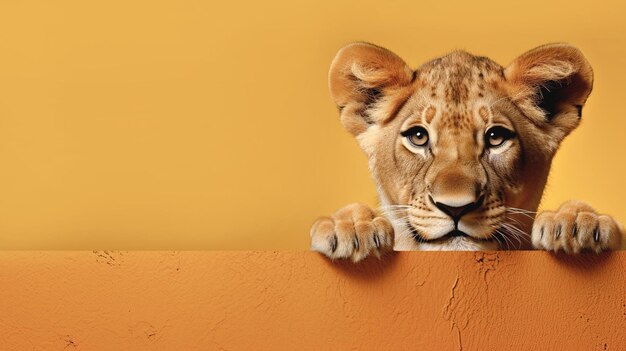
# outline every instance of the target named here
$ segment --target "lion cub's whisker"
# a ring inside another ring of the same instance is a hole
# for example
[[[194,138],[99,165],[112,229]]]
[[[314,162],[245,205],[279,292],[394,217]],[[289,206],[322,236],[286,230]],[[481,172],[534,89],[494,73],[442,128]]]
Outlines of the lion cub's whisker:
[[[527,242],[530,242],[529,235],[529,234],[525,232],[513,224],[511,223],[505,222],[501,224],[511,231],[511,235],[513,235]]]
[[[536,214],[538,212],[532,211],[531,211],[519,208],[511,207],[507,206],[507,210],[515,211],[520,212],[532,214]]]

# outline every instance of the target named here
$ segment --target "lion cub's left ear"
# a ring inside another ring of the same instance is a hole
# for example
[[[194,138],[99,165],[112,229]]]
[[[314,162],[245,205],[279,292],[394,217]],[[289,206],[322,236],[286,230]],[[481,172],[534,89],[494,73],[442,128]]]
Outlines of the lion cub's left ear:
[[[513,61],[505,70],[505,77],[511,84],[511,98],[524,112],[527,116],[543,123],[547,123],[555,127],[556,136],[559,140],[563,138],[579,124],[582,113],[582,109],[592,89],[593,83],[593,72],[589,63],[579,49],[566,44],[548,44],[528,51]]]

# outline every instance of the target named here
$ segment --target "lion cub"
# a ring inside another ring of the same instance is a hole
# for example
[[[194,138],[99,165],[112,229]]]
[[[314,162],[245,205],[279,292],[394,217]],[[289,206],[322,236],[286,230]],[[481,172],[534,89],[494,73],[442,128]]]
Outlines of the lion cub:
[[[431,61],[413,70],[402,59],[386,49],[367,43],[353,43],[341,49],[331,64],[329,79],[331,96],[339,107],[341,123],[355,138],[369,159],[369,168],[378,188],[382,213],[378,215],[365,205],[353,204],[339,210],[332,216],[318,219],[311,228],[311,248],[333,258],[349,258],[356,262],[370,255],[378,256],[387,250],[480,250],[533,248],[576,253],[585,250],[599,251],[619,248],[624,231],[622,225],[608,215],[599,214],[582,201],[568,201],[555,212],[547,211],[535,216],[546,182],[553,157],[563,139],[579,125],[584,104],[592,89],[594,71],[579,49],[565,44],[549,44],[526,52],[505,68],[489,59],[458,51]]]

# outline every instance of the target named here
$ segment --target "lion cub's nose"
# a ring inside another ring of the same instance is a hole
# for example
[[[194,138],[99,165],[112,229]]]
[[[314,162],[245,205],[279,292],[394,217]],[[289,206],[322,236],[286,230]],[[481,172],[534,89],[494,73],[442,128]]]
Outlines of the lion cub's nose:
[[[485,186],[480,174],[466,167],[462,169],[459,165],[453,164],[440,170],[432,183],[428,185],[427,189],[431,202],[440,210],[452,218],[457,224],[461,217],[472,211],[476,210],[483,204],[485,191]]]
[[[481,195],[476,201],[462,202],[459,205],[459,201],[447,201],[450,203],[454,203],[454,207],[450,204],[435,200],[432,196],[430,198],[434,205],[449,216],[456,222],[464,215],[477,209],[481,206],[484,200],[484,196]]]

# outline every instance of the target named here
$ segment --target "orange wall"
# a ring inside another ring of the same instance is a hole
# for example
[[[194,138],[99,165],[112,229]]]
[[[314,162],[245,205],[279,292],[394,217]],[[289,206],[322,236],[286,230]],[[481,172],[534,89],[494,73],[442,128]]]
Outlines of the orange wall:
[[[333,264],[317,254],[305,252],[4,252],[0,254],[0,334],[3,350],[277,350],[373,349],[378,350],[626,350],[625,252],[564,258],[541,252],[456,253],[402,252],[384,262],[372,261],[358,267],[347,262]]]
[[[489,56],[504,64],[526,50],[545,42],[568,41],[583,49],[596,70],[596,85],[585,112],[583,126],[566,142],[556,161],[544,205],[552,209],[568,198],[581,198],[626,221],[624,174],[626,170],[626,120],[623,116],[626,42],[626,4],[618,1],[466,1],[455,4],[445,1],[247,1],[71,1],[26,0],[0,2],[0,249],[307,249],[309,228],[313,219],[354,201],[375,204],[375,190],[368,173],[366,162],[355,142],[342,129],[327,91],[327,69],[334,54],[344,43],[363,39],[391,48],[414,66],[459,47]]]

